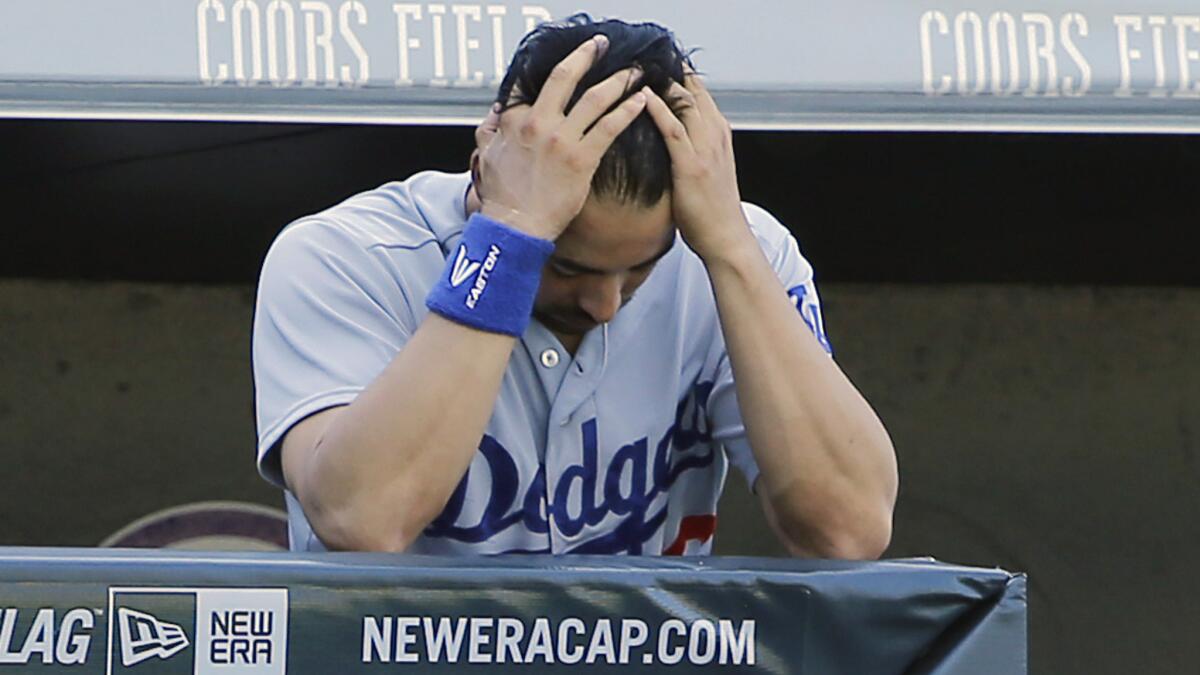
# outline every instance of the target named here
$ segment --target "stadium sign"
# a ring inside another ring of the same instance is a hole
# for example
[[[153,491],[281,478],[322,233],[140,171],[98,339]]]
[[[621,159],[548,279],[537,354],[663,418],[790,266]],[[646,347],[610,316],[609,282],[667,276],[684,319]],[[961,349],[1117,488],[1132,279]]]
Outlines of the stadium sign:
[[[1186,0],[1100,0],[1083,4],[1054,0],[970,2],[963,0],[908,0],[889,3],[752,0],[704,4],[666,0],[649,5],[621,0],[599,0],[587,7],[594,16],[657,21],[673,28],[687,46],[701,48],[695,58],[734,125],[744,128],[847,129],[939,129],[1196,132],[1200,121],[1200,10]],[[538,22],[567,16],[580,6],[566,1],[452,3],[379,0],[108,0],[102,3],[42,0],[0,5],[0,117],[35,117],[473,124],[480,117],[520,37]]]
[[[198,675],[217,675],[226,672],[260,675],[283,675],[287,672],[288,592],[286,588],[182,588],[149,586],[145,587],[113,587],[108,590],[108,633],[106,675],[143,671],[134,668],[145,662],[153,662],[157,673],[194,673]]]
[[[946,129],[1195,132],[1200,123],[1200,10],[1185,0],[1103,0],[1082,5],[1061,0],[970,2],[962,0],[913,0],[886,3],[749,0],[700,6],[684,0],[665,0],[652,4],[600,0],[587,7],[594,16],[657,21],[674,29],[686,45],[701,48],[695,57],[735,126],[751,128],[844,129]],[[103,3],[41,0],[0,6],[0,115],[14,117],[242,120],[473,124],[481,115],[519,38],[536,23],[569,15],[580,6],[565,1],[452,3],[381,0],[110,0]]]
[[[954,566],[920,560],[870,563],[724,558],[671,559],[592,557],[447,558],[358,554],[221,553],[138,550],[0,548],[0,672],[10,665],[18,672],[251,674],[262,675],[375,672],[450,673],[481,665],[490,673],[597,672],[718,672],[817,675],[905,672],[947,675],[1023,675],[1026,671],[1025,577],[1001,571]]]
[[[84,663],[90,647],[95,620],[93,613],[88,608],[73,608],[61,613],[54,608],[46,607],[26,609],[12,607],[0,609],[0,667],[8,666],[38,664],[45,665],[75,665]],[[33,615],[27,622],[24,615]],[[25,630],[16,631],[18,624]]]

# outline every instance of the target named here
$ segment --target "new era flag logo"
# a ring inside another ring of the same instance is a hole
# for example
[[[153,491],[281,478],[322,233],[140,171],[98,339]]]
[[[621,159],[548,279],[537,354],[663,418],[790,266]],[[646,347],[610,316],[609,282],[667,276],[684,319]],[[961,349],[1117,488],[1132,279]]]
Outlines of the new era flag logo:
[[[472,277],[480,267],[482,263],[477,261],[472,261],[467,258],[467,253],[465,245],[460,245],[452,271],[450,279],[452,287],[458,287]]]
[[[122,607],[118,611],[118,622],[121,639],[121,660],[123,666],[128,667],[154,657],[166,660],[188,646],[189,641],[182,627],[178,625],[161,621],[149,614]]]
[[[130,674],[177,675],[285,675],[286,669],[289,606],[287,588],[249,588],[109,587],[107,675]]]

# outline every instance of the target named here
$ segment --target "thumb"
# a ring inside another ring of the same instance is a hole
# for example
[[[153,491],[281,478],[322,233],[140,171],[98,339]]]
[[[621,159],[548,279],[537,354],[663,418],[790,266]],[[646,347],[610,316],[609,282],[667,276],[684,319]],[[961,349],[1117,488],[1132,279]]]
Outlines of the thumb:
[[[499,129],[500,119],[500,103],[493,104],[484,120],[478,125],[475,131],[475,138],[477,147],[481,150],[487,147]]]

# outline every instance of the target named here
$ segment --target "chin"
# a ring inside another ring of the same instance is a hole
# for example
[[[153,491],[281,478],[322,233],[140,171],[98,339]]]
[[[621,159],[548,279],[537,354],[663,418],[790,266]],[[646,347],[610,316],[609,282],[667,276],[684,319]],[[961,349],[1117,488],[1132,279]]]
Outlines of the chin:
[[[552,331],[564,334],[582,336],[598,325],[592,321],[578,321],[562,320],[550,315],[539,314],[535,313],[534,317]]]

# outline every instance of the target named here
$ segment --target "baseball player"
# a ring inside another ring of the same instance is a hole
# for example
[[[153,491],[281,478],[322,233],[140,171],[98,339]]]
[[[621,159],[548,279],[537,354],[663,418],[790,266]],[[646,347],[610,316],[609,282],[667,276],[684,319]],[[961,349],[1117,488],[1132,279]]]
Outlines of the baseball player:
[[[470,173],[425,172],[370,190],[288,226],[272,246],[261,274],[253,338],[260,472],[286,491],[293,550],[352,549],[444,554],[497,553],[706,554],[712,549],[718,501],[730,463],[738,468],[756,494],[773,529],[796,556],[875,558],[887,547],[897,486],[895,457],[885,428],[830,356],[811,268],[787,230],[762,208],[740,202],[729,126],[671,34],[660,26],[574,18],[540,27],[522,41],[487,120],[478,128]]]

